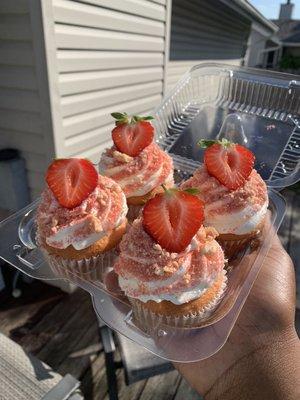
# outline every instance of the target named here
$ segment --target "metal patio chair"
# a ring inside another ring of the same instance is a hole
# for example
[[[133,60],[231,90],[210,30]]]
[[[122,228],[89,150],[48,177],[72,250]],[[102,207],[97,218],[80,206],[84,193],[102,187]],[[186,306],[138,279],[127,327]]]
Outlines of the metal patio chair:
[[[116,373],[117,369],[124,368],[125,384],[129,385],[141,380],[145,379],[168,372],[174,369],[173,365],[170,362],[156,356],[141,346],[128,339],[124,336],[114,332],[99,319],[99,329],[105,355],[106,372],[109,395],[109,400],[118,400],[118,393]],[[116,361],[115,356],[116,348],[117,346],[121,357],[121,361]]]
[[[22,347],[4,335],[0,333],[0,398],[7,400],[83,400],[79,390],[80,382],[69,374],[64,377],[54,371],[46,364],[41,361],[37,358],[25,352]]]

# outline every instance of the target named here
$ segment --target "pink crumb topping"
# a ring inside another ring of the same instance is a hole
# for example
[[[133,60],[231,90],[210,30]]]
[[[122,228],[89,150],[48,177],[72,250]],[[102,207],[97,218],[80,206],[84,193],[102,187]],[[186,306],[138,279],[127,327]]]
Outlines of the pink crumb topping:
[[[171,158],[168,154],[161,150],[157,144],[153,142],[148,146],[136,157],[131,157],[117,151],[115,147],[106,150],[101,159],[100,166],[104,173],[109,176],[121,185],[126,197],[130,197],[134,192],[150,182],[153,184],[149,191],[165,182],[168,177],[173,173],[173,163]]]
[[[209,174],[205,166],[203,165],[198,168],[194,173],[195,174],[181,185],[182,188],[187,188],[191,187],[199,189],[199,196],[207,206],[208,211],[210,215],[225,214],[240,210],[250,205],[253,209],[258,211],[268,199],[266,184],[256,170],[252,170],[251,174],[246,181],[244,186],[235,190],[231,190],[224,186],[215,178]]]
[[[224,255],[222,250],[215,240],[217,233],[214,228],[207,228],[201,227],[193,239],[194,244],[181,253],[170,253],[165,250],[158,244],[144,231],[141,219],[136,219],[127,233],[123,237],[120,246],[120,255],[114,266],[115,272],[119,275],[126,279],[135,279],[140,283],[134,292],[134,296],[145,294],[149,294],[149,288],[147,288],[147,283],[158,283],[158,285],[151,289],[151,295],[176,292],[194,286],[203,279],[207,279],[212,276],[216,276],[224,268]],[[181,275],[176,278],[179,273]]]
[[[37,216],[38,233],[42,239],[46,239],[69,227],[73,227],[72,234],[75,237],[83,237],[99,232],[112,230],[124,212],[124,195],[121,189],[112,179],[99,175],[97,188],[78,206],[72,209],[68,209],[60,205],[49,188],[45,188],[41,196],[41,201],[38,209]],[[59,248],[64,248],[63,243],[58,242],[52,243],[52,246]]]

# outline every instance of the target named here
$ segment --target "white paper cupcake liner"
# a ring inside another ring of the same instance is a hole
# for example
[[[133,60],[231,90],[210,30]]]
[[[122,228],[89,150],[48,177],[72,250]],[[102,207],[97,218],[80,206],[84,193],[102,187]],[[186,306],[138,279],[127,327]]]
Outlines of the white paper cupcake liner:
[[[220,236],[216,238],[223,250],[226,258],[230,259],[237,255],[244,250],[261,236],[261,232],[257,232],[256,234],[250,234],[248,237],[244,237],[240,240],[238,234],[235,239],[224,239]]]
[[[56,255],[52,255],[48,254],[45,250],[43,251],[50,266],[54,273],[59,276],[71,280],[75,277],[79,277],[86,280],[95,282],[96,281],[103,281],[103,277],[105,272],[108,268],[112,266],[115,260],[118,256],[118,251],[115,249],[113,249],[104,253],[100,253],[99,255],[88,258],[77,260],[65,259],[61,257]]]
[[[161,324],[168,325],[177,328],[191,327],[195,327],[200,326],[204,319],[208,318],[213,312],[222,299],[225,290],[227,286],[227,281],[226,272],[224,269],[223,273],[224,277],[221,288],[213,300],[203,308],[196,313],[192,312],[186,315],[178,316],[168,316],[155,313],[147,308],[143,307],[143,303],[133,298],[129,298],[132,306],[134,320],[138,327],[147,333],[150,334],[154,333],[156,330],[160,328]]]

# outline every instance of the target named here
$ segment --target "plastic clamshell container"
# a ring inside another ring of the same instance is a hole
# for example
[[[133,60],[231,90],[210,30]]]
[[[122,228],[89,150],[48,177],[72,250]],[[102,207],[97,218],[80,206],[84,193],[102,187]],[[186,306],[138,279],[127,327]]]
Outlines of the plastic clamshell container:
[[[270,202],[268,214],[261,239],[257,242],[255,247],[250,247],[230,261],[227,273],[228,285],[222,300],[211,316],[204,320],[201,326],[189,328],[176,328],[162,323],[148,335],[135,324],[130,305],[124,294],[112,286],[107,286],[107,277],[112,269],[110,265],[105,266],[94,275],[90,273],[78,273],[63,268],[51,269],[35,241],[35,212],[39,201],[37,201],[0,223],[0,257],[26,274],[32,277],[45,280],[58,279],[67,279],[86,290],[91,294],[95,312],[107,325],[161,357],[172,361],[183,362],[192,362],[207,358],[218,351],[225,343],[244,304],[271,244],[272,238],[281,224],[285,211],[285,201],[274,188],[282,188],[298,181],[300,177],[300,122],[299,118],[300,104],[300,82],[296,76],[266,71],[214,64],[204,64],[194,67],[184,75],[177,85],[155,111],[155,124],[158,144],[173,157],[177,181],[188,178],[200,164],[203,156],[203,151],[196,146],[200,138],[226,138],[244,145],[252,150],[256,157],[256,168],[268,185]]]

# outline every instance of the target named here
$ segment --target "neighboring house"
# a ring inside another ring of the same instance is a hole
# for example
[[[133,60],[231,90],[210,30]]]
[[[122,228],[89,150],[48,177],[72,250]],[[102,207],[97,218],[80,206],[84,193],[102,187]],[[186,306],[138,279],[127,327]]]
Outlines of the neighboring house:
[[[188,68],[203,61],[213,61],[235,65],[245,64],[251,66],[257,65],[252,60],[257,49],[256,38],[249,43],[250,34],[254,28],[263,35],[263,41],[258,44],[264,49],[269,39],[273,38],[278,28],[261,14],[249,3],[243,0],[230,0],[226,1],[212,0],[173,0],[172,5],[170,44],[170,50],[167,77],[167,89],[171,88]]]
[[[273,21],[278,25],[279,29],[278,35],[281,41],[282,45],[282,49],[283,55],[291,55],[295,57],[300,57],[300,20],[295,20],[283,21],[277,20]]]
[[[292,16],[294,5],[288,0],[286,4],[282,4],[280,10],[279,19],[272,21],[279,27],[278,36],[281,42],[282,50],[282,58],[292,57],[297,60],[295,60],[296,63],[298,58],[298,67],[300,70],[300,20],[296,20],[292,19]]]
[[[281,55],[281,50],[280,41],[277,35],[279,28],[275,24],[270,21],[266,21],[265,25],[253,22],[251,28],[251,32],[248,39],[248,43],[247,50],[245,58],[245,65],[251,67],[270,68],[275,67],[278,63],[279,59]]]
[[[163,97],[189,67],[203,61],[215,61],[237,64],[243,63],[251,24],[255,24],[262,30],[272,30],[268,21],[245,0],[110,0],[17,0],[0,0],[0,147],[13,147],[19,149],[26,161],[28,179],[32,198],[37,197],[44,184],[44,172],[50,160],[55,157],[82,156],[97,161],[102,150],[109,144],[112,125],[111,111],[122,111],[141,113],[150,113],[159,103]]]

